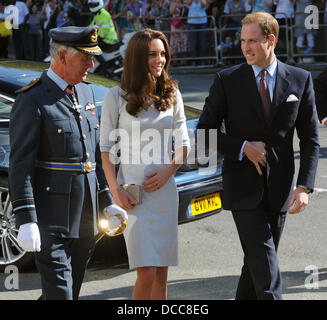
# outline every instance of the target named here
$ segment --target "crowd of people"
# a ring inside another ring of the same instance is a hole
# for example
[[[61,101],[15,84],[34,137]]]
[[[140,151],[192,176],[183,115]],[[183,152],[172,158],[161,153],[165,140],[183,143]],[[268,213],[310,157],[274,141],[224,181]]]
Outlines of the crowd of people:
[[[241,56],[240,45],[240,38],[241,20],[244,15],[251,12],[264,11],[274,14],[281,27],[279,46],[275,49],[277,54],[285,54],[289,45],[286,38],[287,29],[285,25],[294,25],[295,53],[302,54],[308,54],[314,51],[316,30],[304,28],[304,8],[311,4],[317,5],[319,10],[327,10],[327,0],[108,0],[103,3],[103,7],[108,11],[112,18],[119,40],[121,40],[125,33],[142,29],[147,27],[164,32],[170,41],[172,57],[174,58],[173,65],[198,64],[208,64],[204,57],[213,56],[215,42],[213,36],[217,38],[217,51],[226,56]],[[67,25],[88,26],[93,17],[87,0],[24,0],[20,1],[8,0],[0,0],[0,58],[8,58],[8,39],[12,35],[15,50],[16,58],[21,59],[41,61],[49,54],[49,38],[48,33],[51,28]],[[19,29],[15,28],[8,32],[3,28],[5,6],[15,4],[19,13],[18,21]],[[207,29],[218,27],[217,32]],[[325,18],[327,22],[327,13]]]

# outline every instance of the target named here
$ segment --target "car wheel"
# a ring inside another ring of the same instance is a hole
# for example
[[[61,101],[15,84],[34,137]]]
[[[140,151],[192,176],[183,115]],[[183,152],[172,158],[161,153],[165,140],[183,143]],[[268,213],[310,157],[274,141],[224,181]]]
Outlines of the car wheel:
[[[12,206],[8,190],[8,181],[6,176],[0,176],[0,272],[4,272],[8,265],[13,265],[17,266],[19,271],[22,271],[32,266],[34,259],[34,253],[27,252],[20,247],[17,242],[17,238],[18,230],[15,223],[15,217],[12,210]]]

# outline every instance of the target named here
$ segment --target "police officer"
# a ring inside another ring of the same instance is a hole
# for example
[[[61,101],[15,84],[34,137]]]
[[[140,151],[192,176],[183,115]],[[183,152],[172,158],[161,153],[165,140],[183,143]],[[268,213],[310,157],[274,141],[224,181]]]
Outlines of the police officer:
[[[10,129],[10,140],[11,148],[9,174],[9,185],[13,208],[19,230],[17,238],[19,246],[28,251],[36,251],[36,264],[41,275],[42,299],[78,299],[86,267],[94,248],[97,231],[98,208],[103,209],[109,217],[119,214],[127,219],[126,212],[112,203],[108,188],[101,165],[101,158],[99,150],[99,131],[98,118],[92,90],[88,84],[84,83],[89,68],[93,67],[92,55],[101,54],[97,39],[97,29],[93,27],[64,27],[51,29],[49,34],[52,39],[51,50],[51,64],[49,70],[44,71],[40,78],[20,90],[11,112]]]
[[[91,12],[95,14],[90,24],[91,25],[96,25],[99,29],[98,34],[99,32],[99,45],[103,51],[110,51],[112,46],[118,43],[118,38],[112,18],[110,14],[107,10],[103,8],[103,0],[88,0],[88,5]]]

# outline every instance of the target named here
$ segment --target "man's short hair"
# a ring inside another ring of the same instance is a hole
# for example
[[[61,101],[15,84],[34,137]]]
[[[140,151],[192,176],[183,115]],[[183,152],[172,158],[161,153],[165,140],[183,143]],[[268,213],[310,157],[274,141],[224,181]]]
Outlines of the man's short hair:
[[[266,12],[255,12],[247,15],[241,20],[242,26],[246,24],[251,24],[253,23],[259,25],[262,31],[263,36],[264,36],[267,40],[270,34],[274,34],[276,38],[276,44],[278,40],[279,30],[279,25],[276,19],[270,14]]]
[[[69,56],[73,56],[78,50],[72,47],[71,47],[51,41],[51,48],[50,53],[51,57],[50,62],[53,63],[55,59],[56,60],[59,55],[60,50],[65,50]]]

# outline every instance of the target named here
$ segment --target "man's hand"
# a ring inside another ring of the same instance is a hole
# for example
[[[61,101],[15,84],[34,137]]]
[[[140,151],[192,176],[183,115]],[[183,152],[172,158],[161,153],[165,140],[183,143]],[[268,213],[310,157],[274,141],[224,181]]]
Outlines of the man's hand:
[[[105,208],[104,207],[104,212],[107,217],[111,217],[119,214],[126,220],[128,220],[128,216],[126,211],[120,207],[114,204],[110,205]]]
[[[253,141],[249,142],[249,140],[245,145],[243,151],[244,153],[250,161],[254,164],[259,175],[262,175],[262,172],[260,166],[266,167],[266,162],[267,162],[266,158],[266,154],[265,145],[263,142],[259,141]]]
[[[297,187],[294,191],[292,195],[291,199],[288,205],[289,208],[291,208],[288,212],[291,214],[295,214],[304,211],[308,204],[308,194],[305,189],[304,189],[301,187]]]
[[[41,249],[41,241],[40,236],[39,229],[37,224],[33,222],[29,223],[28,223],[21,225],[18,232],[17,241],[20,247],[26,251],[35,252],[35,251],[39,252]]]
[[[108,220],[111,229],[112,228],[118,228],[121,223],[120,219],[117,217],[115,216],[117,215],[121,215],[126,221],[128,220],[128,216],[126,211],[120,207],[114,204],[113,204],[109,206],[108,206],[104,209],[104,213],[106,216]]]

